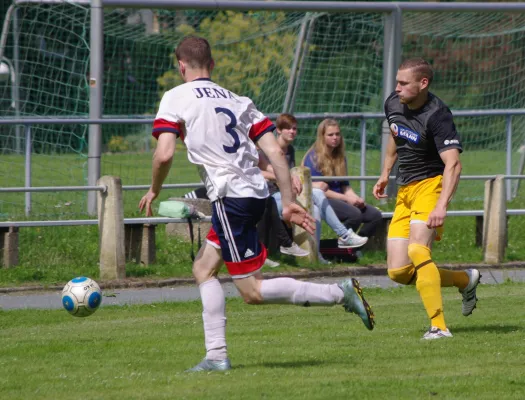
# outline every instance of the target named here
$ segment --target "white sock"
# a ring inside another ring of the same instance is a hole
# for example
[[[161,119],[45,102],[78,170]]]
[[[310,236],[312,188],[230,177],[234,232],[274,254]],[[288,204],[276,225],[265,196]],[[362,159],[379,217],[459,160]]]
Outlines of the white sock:
[[[205,359],[219,361],[227,358],[227,349],[225,335],[226,322],[225,309],[225,298],[223,290],[219,281],[215,277],[199,285],[200,294],[203,307],[203,311],[202,316],[204,325],[205,345],[207,354]]]
[[[349,234],[354,233],[355,233],[352,228],[348,228],[345,233],[341,236],[338,236],[342,239],[345,240],[348,236]]]
[[[261,281],[261,294],[264,303],[276,303],[280,304],[289,303],[306,306],[313,305],[328,305],[341,304],[343,300],[344,294],[340,287],[336,284],[317,284],[299,281],[291,278],[275,278]]]

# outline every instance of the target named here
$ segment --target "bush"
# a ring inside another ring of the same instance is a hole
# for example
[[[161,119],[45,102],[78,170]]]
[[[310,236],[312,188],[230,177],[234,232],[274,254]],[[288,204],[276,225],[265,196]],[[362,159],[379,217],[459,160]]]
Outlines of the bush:
[[[108,143],[108,150],[111,152],[124,152],[129,151],[130,147],[129,141],[123,137],[121,136],[112,136],[109,142]]]

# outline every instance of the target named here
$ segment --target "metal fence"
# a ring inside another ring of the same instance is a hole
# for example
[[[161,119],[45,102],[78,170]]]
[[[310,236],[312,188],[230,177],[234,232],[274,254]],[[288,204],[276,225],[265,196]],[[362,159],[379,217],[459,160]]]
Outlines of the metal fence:
[[[85,190],[89,192],[95,192],[94,185],[89,185],[90,180],[89,175],[95,172],[88,167],[88,186],[76,186],[69,189],[57,187],[39,188],[34,188],[32,180],[32,125],[65,125],[86,124],[90,125],[121,124],[142,124],[153,125],[154,118],[106,118],[92,119],[70,118],[25,118],[21,119],[0,119],[0,125],[24,125],[25,147],[24,188],[0,188],[0,192],[25,192],[25,215],[29,216],[31,212],[31,192]],[[506,197],[509,201],[517,195],[518,182],[525,177],[525,175],[512,174],[513,151],[512,146],[513,138],[512,117],[525,115],[525,109],[517,110],[471,110],[453,111],[454,117],[499,116],[505,117],[506,121],[505,127],[506,159],[505,165],[500,174],[506,176]],[[384,114],[380,113],[305,113],[296,115],[297,119],[302,121],[332,118],[343,120],[360,120],[360,160],[359,167],[360,175],[347,178],[360,181],[360,195],[365,199],[366,181],[377,180],[378,176],[367,176],[367,170],[366,155],[367,121],[371,120],[384,119]],[[477,175],[475,176],[462,176],[461,179],[468,180],[486,180],[492,178],[496,175]],[[148,185],[124,186],[124,190],[132,190],[147,189]],[[96,202],[94,210],[88,203],[88,213],[93,216],[96,212]],[[525,154],[521,154],[520,165],[525,165]],[[100,147],[96,156],[99,161],[102,156],[102,152]],[[511,180],[517,181],[514,191],[512,190]],[[270,118],[275,119],[279,114],[268,114]],[[186,188],[196,186],[188,186],[181,185],[172,187]],[[96,170],[97,176],[95,183],[100,174],[100,169]],[[332,178],[325,177],[324,181]],[[338,177],[331,180],[342,179]]]
[[[4,227],[35,227],[58,226],[71,226],[96,225],[99,223],[98,219],[82,219],[80,220],[59,220],[37,221],[8,221],[0,222],[0,228]],[[80,191],[105,192],[108,188],[102,184],[97,186],[80,186],[58,187],[22,187],[0,188],[0,193],[27,192],[71,191]],[[124,218],[124,224],[160,224],[186,222],[186,219],[180,219],[157,217],[150,218]],[[331,181],[345,179],[359,179],[363,181],[372,180],[377,180],[379,176],[346,176],[342,177],[312,177],[312,181]],[[484,210],[458,210],[446,212],[448,216],[462,217],[475,216],[484,216]],[[163,185],[162,189],[187,188],[196,188],[204,186],[202,182],[198,183],[172,184]],[[496,175],[463,176],[462,179],[473,180],[487,180],[496,179]],[[150,185],[124,185],[121,190],[145,190],[149,189]],[[525,215],[525,209],[510,209],[506,211],[507,216]],[[501,177],[506,180],[513,179],[525,179],[525,175],[507,175]],[[382,212],[383,218],[391,218],[394,212]],[[209,222],[212,219],[208,216],[201,221]]]

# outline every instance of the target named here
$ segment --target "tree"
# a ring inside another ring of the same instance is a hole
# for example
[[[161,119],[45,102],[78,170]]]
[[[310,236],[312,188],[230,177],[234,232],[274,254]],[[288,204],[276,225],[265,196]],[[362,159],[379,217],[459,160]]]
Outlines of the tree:
[[[276,93],[266,89],[270,81],[277,79],[286,81],[290,74],[290,69],[297,37],[296,30],[286,24],[286,17],[284,13],[265,13],[224,11],[203,19],[197,29],[188,24],[183,24],[177,27],[178,39],[187,35],[196,35],[204,37],[210,42],[216,64],[214,72],[214,81],[234,92],[251,97],[256,102],[263,102],[267,96],[276,96]],[[160,88],[160,97],[166,91],[183,82],[178,73],[173,69],[166,72],[157,80]]]

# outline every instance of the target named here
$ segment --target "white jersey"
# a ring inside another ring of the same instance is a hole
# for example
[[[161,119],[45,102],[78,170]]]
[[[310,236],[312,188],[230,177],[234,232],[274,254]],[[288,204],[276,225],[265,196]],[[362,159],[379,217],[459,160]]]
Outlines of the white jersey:
[[[258,167],[259,158],[255,143],[262,135],[275,129],[270,120],[257,110],[252,101],[246,97],[241,97],[225,89],[208,79],[197,79],[174,88],[163,95],[153,128],[153,135],[157,138],[163,132],[172,132],[183,139],[187,148],[189,161],[199,166],[199,171],[207,189],[207,194],[211,201],[224,197],[243,197],[266,198],[269,194],[266,182]]]

